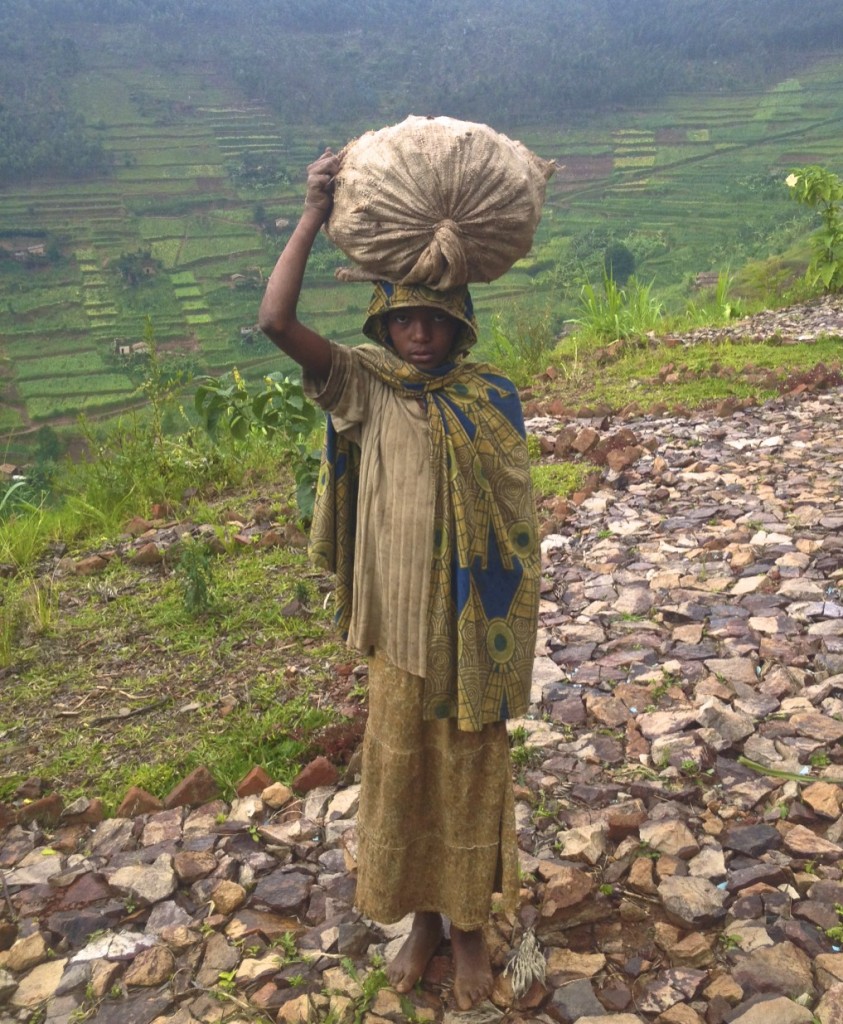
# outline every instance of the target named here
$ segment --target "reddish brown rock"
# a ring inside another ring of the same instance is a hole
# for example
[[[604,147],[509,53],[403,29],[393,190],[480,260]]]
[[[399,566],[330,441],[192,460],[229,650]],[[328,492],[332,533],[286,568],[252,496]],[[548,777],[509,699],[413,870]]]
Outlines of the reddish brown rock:
[[[645,454],[645,450],[641,446],[635,445],[610,450],[606,455],[606,464],[610,470],[617,472],[623,471],[631,466],[636,462]]]
[[[23,824],[29,824],[35,822],[45,826],[54,826],[59,823],[64,806],[62,799],[59,794],[53,793],[47,796],[37,799],[23,805],[18,811],[18,823]]]
[[[541,908],[541,915],[544,920],[555,920],[560,917],[564,917],[569,908],[576,906],[586,900],[593,890],[594,884],[592,878],[585,872],[573,867],[563,866],[547,883]]]
[[[211,899],[217,912],[225,915],[229,915],[242,906],[246,899],[247,894],[245,889],[234,881],[223,880],[212,890]]]
[[[236,792],[238,797],[243,798],[248,796],[259,795],[272,784],[273,780],[262,767],[255,765],[247,774],[236,786]]]
[[[641,825],[647,820],[647,810],[641,801],[631,801],[626,803],[609,807],[604,813],[605,819],[607,825],[609,838],[616,841],[630,835],[636,834]]]
[[[15,800],[33,800],[44,795],[47,787],[44,779],[36,776],[33,776],[28,778],[18,786],[14,793]]]
[[[263,802],[270,808],[274,810],[278,810],[290,801],[293,796],[292,790],[287,786],[282,783],[273,783],[260,793]]]
[[[600,435],[593,427],[583,427],[577,434],[571,445],[572,449],[584,455],[597,445]]]
[[[338,780],[339,774],[335,766],[324,756],[316,758],[303,768],[293,781],[291,785],[294,790],[303,794],[319,787],[334,785]]]
[[[802,799],[816,814],[825,818],[836,819],[840,814],[843,803],[843,793],[838,785],[819,781],[807,787],[802,793]]]
[[[805,994],[814,995],[814,984],[810,958],[790,942],[783,942],[776,945],[754,950],[737,963],[733,973],[735,979],[746,991],[756,993],[774,993],[795,999]]]
[[[175,786],[165,798],[164,803],[165,808],[169,809],[180,806],[198,806],[216,799],[219,795],[219,790],[216,782],[208,769],[204,766],[199,766],[183,780]]]
[[[172,953],[167,947],[162,945],[149,948],[141,951],[127,968],[124,979],[127,986],[150,987],[160,985],[171,977],[175,968],[175,959]]]
[[[189,884],[206,877],[212,873],[217,866],[217,859],[211,851],[180,851],[175,854],[173,861],[174,870],[180,881]]]
[[[98,555],[94,555],[80,560],[75,563],[75,571],[77,575],[87,576],[96,575],[105,571],[109,564],[108,560]]]
[[[573,448],[573,443],[577,436],[578,432],[577,428],[569,425],[563,428],[558,434],[553,445],[553,453],[559,457],[563,457],[569,453]]]
[[[101,799],[76,801],[62,812],[61,819],[64,824],[68,825],[91,824],[99,824],[105,818],[105,808]]]
[[[283,547],[287,545],[287,540],[283,528],[279,527],[269,529],[261,535],[259,546],[264,548],[279,547]]]
[[[291,523],[287,523],[284,530],[287,545],[294,548],[306,548],[308,544],[308,538],[306,534]]]
[[[145,519],[139,516],[134,516],[124,527],[124,532],[133,537],[138,537],[145,533],[152,528],[152,523]]]
[[[136,565],[145,566],[150,566],[157,565],[163,562],[163,553],[154,542],[149,542],[141,546],[136,552],[132,560]]]
[[[142,788],[133,786],[127,792],[115,812],[115,817],[132,818],[141,814],[161,811],[164,807],[163,802]]]
[[[15,809],[5,803],[0,803],[0,831],[15,823],[17,818]]]

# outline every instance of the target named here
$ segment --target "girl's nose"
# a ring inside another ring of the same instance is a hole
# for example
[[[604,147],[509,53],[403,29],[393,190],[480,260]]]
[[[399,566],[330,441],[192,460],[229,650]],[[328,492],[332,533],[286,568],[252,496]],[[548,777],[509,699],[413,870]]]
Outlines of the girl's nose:
[[[412,330],[412,335],[415,340],[427,340],[430,334],[429,325],[425,317],[414,317],[411,324]]]

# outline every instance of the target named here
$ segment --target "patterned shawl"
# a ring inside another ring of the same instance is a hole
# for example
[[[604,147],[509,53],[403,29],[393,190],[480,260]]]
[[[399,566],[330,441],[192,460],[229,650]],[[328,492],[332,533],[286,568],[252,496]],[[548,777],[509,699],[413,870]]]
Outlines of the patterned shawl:
[[[459,729],[476,732],[488,723],[525,714],[529,701],[538,611],[540,564],[536,518],[520,400],[513,384],[487,364],[448,363],[429,374],[418,370],[385,349],[365,344],[355,350],[369,371],[403,398],[423,401],[427,412],[434,486],[434,536],[424,701],[424,718],[456,717]],[[350,622],[359,457],[357,446],[335,431],[329,418],[311,534],[311,555],[321,566],[337,573],[336,618],[346,632]]]

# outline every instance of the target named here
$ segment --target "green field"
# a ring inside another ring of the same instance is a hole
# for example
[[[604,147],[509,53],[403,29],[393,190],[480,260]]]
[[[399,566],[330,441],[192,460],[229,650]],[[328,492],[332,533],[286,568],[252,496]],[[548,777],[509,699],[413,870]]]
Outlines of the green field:
[[[296,182],[326,139],[339,146],[368,126],[350,124],[342,128],[288,126],[260,104],[245,100],[200,63],[163,74],[160,68],[110,66],[106,56],[72,82],[73,102],[114,156],[114,173],[99,180],[20,184],[0,191],[0,368],[0,428],[7,453],[23,443],[17,435],[43,422],[70,423],[78,412],[107,413],[129,400],[133,386],[112,364],[115,345],[141,341],[149,316],[157,339],[170,352],[185,351],[202,371],[221,372],[235,364],[249,377],[286,365],[271,350],[241,343],[239,328],[254,325],[264,280],[289,229],[271,233],[258,225],[258,206],[267,225],[279,218],[294,221],[302,199],[299,183],[262,187],[240,184],[234,170],[251,156],[285,168]],[[790,167],[812,161],[843,168],[843,61],[825,59],[763,92],[668,98],[657,107],[617,113],[574,126],[526,127],[510,133],[558,165],[532,253],[499,282],[474,289],[480,326],[519,307],[552,308],[557,325],[575,315],[581,279],[580,257],[590,238],[622,240],[636,256],[636,272],[670,305],[688,300],[696,273],[739,267],[749,259],[782,252],[812,224],[807,214],[790,201],[782,181]],[[338,285],[333,278],[334,254],[322,243],[309,270],[300,310],[316,330],[343,341],[358,338],[369,291],[366,285]],[[61,252],[59,262],[23,266],[10,255],[20,235],[53,239]],[[122,254],[143,252],[161,262],[142,281],[128,284],[113,265]],[[160,117],[160,101],[169,102],[167,118]]]

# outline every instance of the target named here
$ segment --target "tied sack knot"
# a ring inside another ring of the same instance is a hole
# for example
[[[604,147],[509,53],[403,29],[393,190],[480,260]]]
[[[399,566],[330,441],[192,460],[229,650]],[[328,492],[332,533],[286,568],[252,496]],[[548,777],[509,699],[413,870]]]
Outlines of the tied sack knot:
[[[431,288],[445,290],[468,283],[468,260],[464,248],[461,230],[458,224],[450,218],[443,218],[434,227],[431,239],[408,274],[402,279],[401,284],[413,285],[420,284]]]

